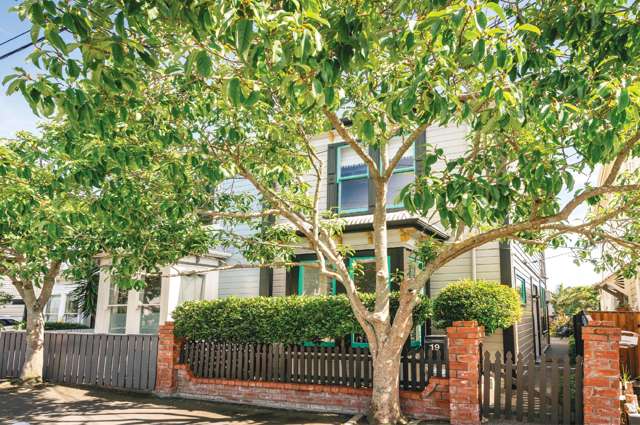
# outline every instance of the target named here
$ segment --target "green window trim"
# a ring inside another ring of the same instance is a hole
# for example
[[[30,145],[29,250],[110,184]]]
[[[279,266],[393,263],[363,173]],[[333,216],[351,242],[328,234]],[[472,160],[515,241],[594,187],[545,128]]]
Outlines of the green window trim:
[[[304,289],[304,265],[300,265],[298,275],[298,295],[303,295]],[[336,280],[334,277],[331,281],[331,295],[336,295]],[[317,263],[317,260],[304,260],[299,263],[311,263],[309,264]]]
[[[348,148],[351,149],[350,145],[345,145],[341,146],[338,146],[336,150],[336,172],[337,194],[337,208],[339,213],[352,213],[369,212],[369,204],[365,207],[360,208],[342,209],[341,202],[342,182],[345,181],[365,178],[367,181],[367,186],[368,188],[369,172],[368,167],[366,167],[366,172],[361,174],[351,176],[343,177],[341,175],[341,151]]]
[[[519,275],[516,275],[516,280],[518,281],[520,288],[520,300],[522,305],[525,305],[527,302],[527,294],[526,283],[526,279]]]
[[[414,152],[413,157],[413,165],[409,167],[403,167],[397,168],[393,170],[392,174],[408,173],[410,172],[414,173],[414,180],[416,173],[416,142],[411,146]],[[385,208],[390,209],[403,208],[404,204],[401,202],[397,204],[393,204],[393,198],[387,201],[391,203]]]

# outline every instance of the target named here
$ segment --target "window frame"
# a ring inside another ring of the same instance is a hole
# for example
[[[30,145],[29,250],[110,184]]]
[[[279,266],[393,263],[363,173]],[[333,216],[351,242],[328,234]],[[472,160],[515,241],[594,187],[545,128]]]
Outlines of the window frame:
[[[185,302],[190,301],[197,301],[205,299],[206,288],[207,284],[206,279],[206,274],[202,273],[195,273],[191,275],[180,276],[180,282],[178,296],[178,301],[176,305],[180,305]],[[189,276],[189,277],[193,276],[197,276],[201,278],[201,284],[199,297],[194,300],[184,300],[180,301],[181,296],[183,287],[183,282],[184,284],[183,278]]]
[[[527,279],[518,273],[517,272],[515,276],[516,278],[517,283],[518,281],[520,288],[519,286],[520,301],[521,305],[526,305],[527,303]]]
[[[410,167],[405,167],[395,168],[392,173],[392,175],[398,174],[409,173],[413,173],[414,177],[414,181],[417,176],[416,171],[416,143],[415,140],[411,147],[413,150],[413,165]],[[404,204],[401,202],[398,204],[394,204],[392,199],[387,199],[388,204],[386,207],[387,210],[391,209],[395,209],[404,208]]]
[[[341,151],[346,148],[354,150],[350,145],[346,144],[345,145],[337,146],[336,151],[336,174],[337,196],[337,209],[339,213],[343,214],[367,212],[370,210],[369,203],[369,170],[365,163],[366,172],[360,175],[344,177],[341,176]],[[342,182],[345,181],[362,179],[364,178],[367,183],[367,206],[362,208],[343,209],[341,206]]]
[[[314,263],[318,263],[318,260],[302,260],[304,261],[299,261],[300,265],[298,267],[298,273],[297,294],[300,296],[309,296],[303,293],[304,287],[304,263],[308,263],[312,264]],[[336,295],[337,285],[336,279],[332,277],[331,282],[331,293],[326,295]]]
[[[151,310],[153,309],[157,309],[158,319],[158,327],[160,323],[160,312],[162,301],[162,276],[145,276],[145,280],[146,286],[139,291],[138,308],[139,312],[138,325],[138,333],[148,335],[153,335],[159,333],[157,328],[155,332],[149,333],[142,332],[142,323],[144,316],[144,310],[147,309]],[[157,303],[144,303],[145,290],[149,287],[147,279],[148,277],[154,278],[158,278],[157,284],[158,284],[160,290],[158,294],[158,299]]]

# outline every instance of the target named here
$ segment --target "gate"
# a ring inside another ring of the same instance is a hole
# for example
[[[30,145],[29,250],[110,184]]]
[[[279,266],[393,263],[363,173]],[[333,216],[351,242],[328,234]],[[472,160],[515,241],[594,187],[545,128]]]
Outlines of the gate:
[[[481,411],[484,418],[513,420],[530,423],[551,424],[583,424],[583,407],[582,392],[583,372],[581,355],[576,358],[575,364],[571,364],[569,357],[559,358],[554,357],[549,359],[543,354],[537,363],[533,356],[526,359],[520,354],[514,362],[510,352],[505,357],[498,351],[492,358],[489,352],[484,353],[481,363]]]
[[[155,388],[158,339],[157,335],[124,335],[77,333],[45,332],[43,379],[52,382],[79,385],[91,385],[130,390],[151,391]],[[0,335],[0,379],[18,377],[23,366],[26,349],[26,332],[14,331],[2,331]]]

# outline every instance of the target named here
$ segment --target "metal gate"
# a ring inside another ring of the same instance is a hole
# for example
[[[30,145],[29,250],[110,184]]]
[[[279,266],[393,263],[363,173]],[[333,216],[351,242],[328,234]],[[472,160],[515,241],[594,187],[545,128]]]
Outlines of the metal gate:
[[[543,354],[538,363],[533,356],[525,359],[521,354],[514,361],[510,352],[505,357],[498,351],[491,357],[489,352],[485,352],[481,361],[481,409],[483,417],[491,419],[505,419],[531,423],[550,424],[583,424],[582,382],[583,378],[582,357],[578,356],[573,365],[568,356],[561,358],[548,358]]]

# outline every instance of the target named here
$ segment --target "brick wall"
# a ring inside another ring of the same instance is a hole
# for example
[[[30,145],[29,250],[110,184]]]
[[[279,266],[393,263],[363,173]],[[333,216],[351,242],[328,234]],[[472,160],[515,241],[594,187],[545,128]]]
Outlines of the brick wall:
[[[591,321],[588,325],[582,328],[582,335],[584,343],[584,351],[583,368],[584,372],[583,385],[584,419],[584,425],[615,425],[620,424],[620,403],[619,399],[620,393],[619,381],[620,377],[619,346],[621,332],[619,328],[614,327],[614,323],[606,321]]]
[[[300,410],[332,412],[354,414],[367,412],[371,396],[371,389],[323,385],[253,381],[200,378],[193,376],[187,365],[176,365],[176,390],[175,395],[187,398],[191,398]],[[449,417],[449,395],[448,378],[431,378],[428,386],[421,392],[401,391],[401,406],[405,414],[420,419],[435,419]]]
[[[174,326],[173,322],[167,322],[159,326],[159,332],[156,380],[155,392],[159,395],[170,395],[174,393],[176,388],[176,374],[175,369],[178,364],[181,343],[173,334]]]
[[[481,423],[480,410],[480,390],[479,385],[480,373],[479,369],[480,355],[480,344],[484,335],[484,328],[480,326],[474,321],[461,321],[453,323],[452,327],[446,328],[449,341],[449,368],[450,402],[451,406],[450,421],[451,425],[476,425]]]

